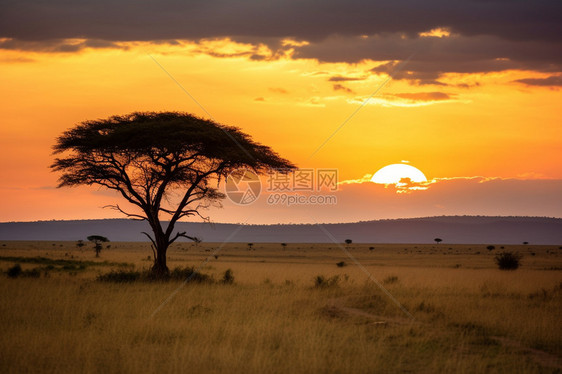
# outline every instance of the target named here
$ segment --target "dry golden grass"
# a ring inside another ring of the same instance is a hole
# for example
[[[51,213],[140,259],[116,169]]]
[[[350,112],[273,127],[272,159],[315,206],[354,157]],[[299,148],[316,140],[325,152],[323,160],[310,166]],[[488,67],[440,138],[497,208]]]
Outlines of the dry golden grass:
[[[116,265],[90,266],[80,271],[43,271],[40,278],[12,278],[0,274],[0,316],[2,323],[0,346],[0,371],[7,373],[35,372],[69,373],[220,372],[243,373],[443,372],[477,373],[486,372],[526,373],[561,372],[562,326],[559,316],[562,305],[562,251],[558,247],[506,246],[505,250],[518,251],[524,255],[522,267],[515,271],[498,271],[485,245],[372,245],[351,245],[348,250],[416,317],[412,321],[335,245],[289,244],[285,250],[278,244],[255,244],[250,252],[245,244],[230,244],[221,249],[216,260],[212,254],[219,245],[208,243],[197,246],[182,243],[169,250],[170,267],[196,266],[211,255],[211,259],[202,271],[219,279],[227,268],[233,269],[236,284],[187,284],[151,318],[154,311],[182,282],[117,284],[95,281],[96,275],[120,268]],[[149,268],[151,251],[145,243],[114,243],[95,260],[91,247],[79,251],[72,242],[4,242],[0,248],[0,256],[31,257],[133,264],[136,269]],[[316,288],[313,281],[317,275],[340,278],[336,287]],[[16,262],[3,259],[0,267],[4,272]],[[43,267],[39,264],[21,263],[23,269]],[[348,266],[335,266],[343,260]]]

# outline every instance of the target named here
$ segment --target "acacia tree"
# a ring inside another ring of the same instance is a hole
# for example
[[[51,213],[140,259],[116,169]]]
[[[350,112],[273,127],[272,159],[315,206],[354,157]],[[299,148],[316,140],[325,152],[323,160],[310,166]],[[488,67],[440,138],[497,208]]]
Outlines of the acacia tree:
[[[94,245],[94,246],[96,257],[99,257],[99,255],[102,249],[102,243],[111,241],[109,239],[103,236],[97,235],[92,235],[87,237],[87,240],[95,244]]]
[[[250,169],[259,174],[273,168],[287,172],[296,167],[290,162],[282,158],[268,147],[253,141],[250,136],[235,127],[223,125],[185,113],[173,112],[137,112],[122,116],[115,116],[105,119],[81,122],[58,137],[53,149],[55,155],[60,155],[51,166],[52,170],[62,173],[58,186],[97,185],[117,191],[135,210],[126,212],[118,204],[110,206],[131,218],[147,221],[153,233],[142,232],[151,240],[154,256],[154,263],[152,270],[158,277],[167,275],[166,253],[169,246],[179,238],[196,239],[185,232],[175,231],[175,225],[181,218],[197,215],[204,219],[199,210],[214,205],[220,205],[220,200],[226,196],[218,190],[219,182],[230,173],[242,169]]]

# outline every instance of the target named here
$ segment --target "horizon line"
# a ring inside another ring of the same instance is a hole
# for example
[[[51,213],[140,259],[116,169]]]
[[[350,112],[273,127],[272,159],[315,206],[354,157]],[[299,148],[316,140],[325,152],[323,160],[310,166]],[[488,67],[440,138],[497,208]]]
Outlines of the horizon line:
[[[363,220],[344,222],[321,222],[324,225],[349,224],[371,222],[388,221],[413,220],[443,218],[524,218],[547,219],[553,219],[557,220],[562,219],[562,217],[546,216],[509,215],[443,215],[439,216],[422,216],[412,217],[390,218],[386,218]],[[109,221],[113,220],[134,221],[141,222],[145,220],[133,219],[124,217],[122,218],[95,218],[73,219],[58,219],[44,220],[22,221],[1,221],[0,224],[21,223],[37,223],[60,222],[93,221]],[[303,225],[317,225],[318,223],[251,223],[229,222],[216,222],[194,221],[178,221],[178,223],[212,224],[231,225],[256,226],[277,226],[282,225],[286,226]],[[165,219],[160,222],[170,222]]]

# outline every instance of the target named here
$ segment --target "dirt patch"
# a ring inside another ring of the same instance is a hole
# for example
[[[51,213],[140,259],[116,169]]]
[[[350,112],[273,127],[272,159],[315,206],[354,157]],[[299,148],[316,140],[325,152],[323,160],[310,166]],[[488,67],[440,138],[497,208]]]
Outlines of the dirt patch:
[[[358,317],[367,319],[371,321],[371,323],[376,324],[384,325],[389,324],[397,324],[406,325],[411,324],[413,320],[398,317],[394,317],[382,316],[370,313],[360,309],[351,307],[345,305],[346,297],[342,298],[333,298],[328,301],[327,309],[331,310],[333,314],[336,313],[341,316],[343,314],[353,317]]]

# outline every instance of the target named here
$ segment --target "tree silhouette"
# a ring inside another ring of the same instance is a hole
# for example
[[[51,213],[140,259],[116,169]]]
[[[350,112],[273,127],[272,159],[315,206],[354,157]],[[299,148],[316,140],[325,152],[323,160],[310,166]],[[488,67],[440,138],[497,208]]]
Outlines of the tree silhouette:
[[[94,243],[94,247],[96,255],[96,257],[99,257],[99,255],[102,249],[102,243],[111,241],[109,239],[103,236],[97,235],[92,235],[87,237],[87,240],[93,243]]]
[[[345,239],[345,243],[348,247],[351,243],[352,245],[352,239]]]
[[[435,238],[434,240],[438,245],[441,241],[442,243],[442,239],[440,238]]]
[[[105,119],[81,122],[61,135],[54,146],[54,154],[66,153],[65,157],[57,158],[51,166],[52,170],[62,172],[58,186],[98,185],[117,191],[135,210],[126,213],[118,204],[110,206],[132,219],[147,220],[153,235],[144,232],[151,242],[154,255],[154,263],[152,270],[156,276],[167,276],[169,272],[166,262],[166,253],[169,246],[179,238],[195,239],[184,232],[175,232],[175,224],[182,218],[195,215],[208,219],[200,214],[200,210],[220,202],[225,196],[217,189],[220,181],[230,173],[242,169],[248,169],[261,174],[272,168],[287,172],[296,167],[292,163],[282,158],[268,147],[253,141],[250,136],[235,127],[221,125],[186,113],[171,112],[153,113],[141,113],[137,112],[122,116],[115,116]],[[170,219],[166,222],[161,220],[164,216]]]

